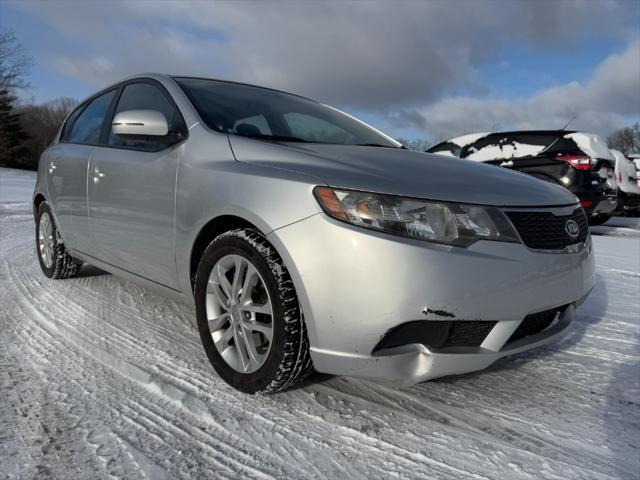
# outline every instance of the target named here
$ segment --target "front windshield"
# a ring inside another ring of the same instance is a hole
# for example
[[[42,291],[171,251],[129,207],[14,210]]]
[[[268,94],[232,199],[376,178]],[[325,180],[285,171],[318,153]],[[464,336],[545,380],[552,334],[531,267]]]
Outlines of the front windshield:
[[[259,87],[206,79],[192,78],[175,78],[177,82],[187,94],[205,123],[212,129],[221,133],[280,141],[289,141],[354,145],[378,146],[400,148],[400,146],[364,124],[328,106],[294,95]]]

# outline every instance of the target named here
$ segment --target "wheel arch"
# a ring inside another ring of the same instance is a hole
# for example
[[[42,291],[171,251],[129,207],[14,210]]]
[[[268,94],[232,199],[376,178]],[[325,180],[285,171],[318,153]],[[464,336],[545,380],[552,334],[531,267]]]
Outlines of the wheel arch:
[[[272,235],[273,230],[265,230],[254,223],[237,214],[224,214],[211,219],[202,226],[191,245],[189,260],[189,287],[193,296],[195,285],[195,279],[199,263],[207,247],[215,237],[227,231],[239,228],[250,228],[259,232],[276,252],[281,259],[290,276],[300,303],[300,307],[310,340],[314,340],[318,337],[310,315],[311,309],[305,287],[301,277],[286,247],[277,236]]]
[[[211,241],[219,235],[227,231],[239,228],[249,228],[257,230],[266,237],[265,233],[260,230],[257,226],[242,217],[235,215],[221,215],[210,220],[202,227],[196,236],[191,248],[189,263],[189,278],[192,291],[195,285],[195,278],[198,266],[204,252]]]
[[[37,193],[34,198],[33,201],[33,206],[34,218],[36,218],[37,214],[37,212],[41,204],[46,201],[46,200],[45,196],[41,193]]]

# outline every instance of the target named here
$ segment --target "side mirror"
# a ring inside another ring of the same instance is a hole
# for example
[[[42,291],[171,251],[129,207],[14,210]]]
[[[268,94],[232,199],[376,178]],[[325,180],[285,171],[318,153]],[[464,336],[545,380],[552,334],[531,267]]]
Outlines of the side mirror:
[[[130,110],[117,113],[113,118],[112,127],[113,133],[120,136],[144,136],[163,137],[167,136],[169,132],[167,120],[161,112],[153,110]]]

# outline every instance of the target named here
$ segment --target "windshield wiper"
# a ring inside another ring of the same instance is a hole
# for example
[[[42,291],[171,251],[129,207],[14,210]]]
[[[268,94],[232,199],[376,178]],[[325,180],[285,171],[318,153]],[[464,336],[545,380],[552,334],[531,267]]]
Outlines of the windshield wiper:
[[[277,135],[263,134],[255,134],[247,135],[237,134],[238,136],[242,136],[244,137],[260,139],[278,141],[297,142],[312,143],[304,139],[298,137]]]
[[[407,149],[407,147],[403,146],[386,145],[382,144],[372,143],[365,143],[363,144],[355,144],[355,146],[362,146],[375,147],[390,148],[394,148]]]
[[[278,141],[292,142],[309,143],[329,143],[327,142],[315,142],[301,138],[292,136],[281,135],[261,134],[251,134],[247,135],[237,134],[235,135],[251,138],[267,140]],[[404,146],[397,147],[393,145],[388,145],[373,143],[367,143],[365,144],[354,144],[354,146],[367,146],[374,147],[391,148],[395,148],[408,149]]]

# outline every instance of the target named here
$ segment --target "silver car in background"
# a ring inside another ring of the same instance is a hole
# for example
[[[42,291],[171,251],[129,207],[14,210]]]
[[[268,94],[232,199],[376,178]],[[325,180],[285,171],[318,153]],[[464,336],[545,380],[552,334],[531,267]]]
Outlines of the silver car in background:
[[[34,199],[37,251],[42,270],[50,279],[77,276],[83,263],[89,263],[194,305],[205,352],[219,375],[235,388],[248,393],[281,391],[300,381],[311,370],[409,384],[441,376],[483,369],[499,358],[546,343],[567,330],[577,307],[595,284],[594,257],[585,215],[575,196],[563,188],[520,174],[491,166],[408,151],[387,136],[338,110],[299,96],[260,87],[208,79],[149,74],[126,79],[88,98],[67,118],[56,140],[41,157]]]

